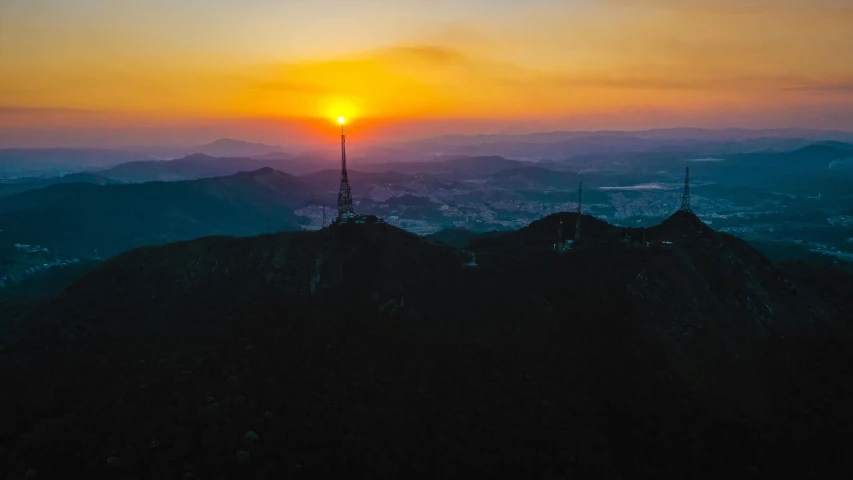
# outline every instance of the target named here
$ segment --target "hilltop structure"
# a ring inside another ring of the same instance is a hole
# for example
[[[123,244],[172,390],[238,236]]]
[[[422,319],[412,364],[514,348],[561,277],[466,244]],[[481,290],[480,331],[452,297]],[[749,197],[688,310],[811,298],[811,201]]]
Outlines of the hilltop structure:
[[[346,164],[346,137],[344,131],[345,118],[340,117],[339,122],[341,126],[341,144],[342,166],[339,192],[337,201],[338,207],[338,223],[344,223],[354,218],[355,216],[353,205],[351,188],[348,179]]]
[[[558,236],[558,242],[554,246],[555,251],[560,252],[560,253],[570,251],[573,241],[571,240],[563,240],[563,221],[561,216],[559,221]]]
[[[691,205],[690,193],[689,180],[689,166],[687,166],[686,171],[684,183],[684,189],[680,211],[692,212]]]

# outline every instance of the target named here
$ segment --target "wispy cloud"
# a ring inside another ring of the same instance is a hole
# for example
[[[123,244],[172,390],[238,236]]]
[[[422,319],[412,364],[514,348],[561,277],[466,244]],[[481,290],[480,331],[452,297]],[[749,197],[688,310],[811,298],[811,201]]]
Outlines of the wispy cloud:
[[[784,9],[809,10],[813,11],[821,9],[847,9],[851,7],[849,0],[811,0],[807,1],[799,0],[603,0],[607,3],[620,6],[647,7],[664,8],[679,11],[712,14],[736,14],[753,13],[765,11],[778,11]]]
[[[262,81],[251,85],[251,88],[261,90],[285,92],[304,94],[313,94],[324,93],[323,89],[317,85],[309,83],[284,79],[276,79],[278,80]]]
[[[92,114],[103,113],[96,110],[81,109],[60,107],[37,107],[15,106],[8,106],[0,105],[0,114],[17,115],[34,115],[57,114]]]
[[[847,83],[820,84],[804,85],[789,88],[786,90],[792,91],[813,92],[822,93],[820,92],[833,93],[853,93],[853,81]]]

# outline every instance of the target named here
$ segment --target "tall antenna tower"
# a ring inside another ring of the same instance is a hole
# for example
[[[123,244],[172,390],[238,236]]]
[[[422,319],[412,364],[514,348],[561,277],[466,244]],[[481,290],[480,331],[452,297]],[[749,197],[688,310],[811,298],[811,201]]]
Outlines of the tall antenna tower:
[[[686,169],[684,184],[684,190],[680,210],[687,212],[692,212],[691,205],[690,197],[689,176],[689,166],[687,166]]]
[[[352,196],[351,188],[348,179],[346,164],[346,137],[344,133],[344,117],[339,117],[338,120],[341,126],[341,145],[342,165],[340,187],[337,201],[338,207],[338,220],[343,222],[354,216]]]
[[[575,232],[575,236],[574,241],[576,242],[580,240],[581,230],[582,203],[582,180],[579,184],[579,197],[577,213],[576,218]]]

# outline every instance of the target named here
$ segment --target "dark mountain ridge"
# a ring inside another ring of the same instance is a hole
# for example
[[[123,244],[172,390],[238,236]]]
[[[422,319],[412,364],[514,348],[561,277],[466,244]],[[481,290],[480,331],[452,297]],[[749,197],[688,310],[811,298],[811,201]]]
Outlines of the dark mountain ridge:
[[[177,475],[272,478],[290,475],[401,476],[518,475],[548,478],[579,476],[654,478],[681,476],[704,478],[830,474],[847,458],[836,439],[851,435],[851,384],[846,326],[832,305],[797,285],[746,243],[708,228],[693,214],[681,212],[648,231],[618,228],[584,215],[582,239],[574,252],[560,254],[551,250],[561,218],[566,235],[573,234],[574,214],[553,214],[519,231],[473,242],[465,251],[431,242],[385,224],[355,225],[247,238],[213,237],[126,252],[90,272],[31,316],[16,345],[0,352],[0,380],[17,394],[2,397],[0,455],[15,476],[33,467],[46,475],[64,471],[151,476]]]
[[[0,197],[8,196],[34,189],[62,183],[89,183],[99,185],[117,183],[116,181],[105,177],[96,173],[86,172],[79,172],[62,175],[54,177],[25,177],[12,180],[0,181]]]
[[[262,168],[268,168],[287,163],[287,159],[276,157],[258,159],[242,157],[243,158],[213,157],[205,154],[197,153],[173,160],[155,160],[124,163],[98,173],[104,176],[116,180],[137,182],[190,180],[215,177],[256,170]]]
[[[729,158],[739,166],[761,166],[775,168],[789,169],[793,168],[819,171],[829,169],[832,161],[853,158],[853,145],[840,142],[825,142],[812,144],[789,152],[760,152],[735,155]]]
[[[109,256],[138,246],[164,243],[214,234],[255,235],[269,229],[298,229],[299,220],[293,213],[294,209],[310,202],[314,195],[314,188],[292,176],[267,168],[240,173],[230,176],[188,181],[97,185],[89,183],[57,184],[0,199],[0,244],[24,243],[43,245],[69,254],[91,256],[96,252],[100,255]]]
[[[6,176],[30,176],[34,175],[70,173],[96,168],[102,168],[127,162],[146,160],[151,157],[147,154],[128,151],[101,149],[83,149],[61,148],[35,149],[17,148],[19,149],[0,149],[0,172]]]
[[[453,135],[435,137],[410,143],[438,143],[459,145],[508,141],[521,141],[531,143],[549,143],[582,138],[604,137],[609,138],[675,139],[689,139],[701,141],[734,141],[759,138],[798,138],[816,140],[830,140],[849,142],[853,141],[853,133],[836,130],[788,129],[755,130],[743,129],[669,128],[663,129],[628,131],[561,131],[520,134]]]
[[[254,143],[226,138],[222,138],[208,144],[193,148],[193,151],[215,157],[248,157],[267,154],[281,151],[283,147],[263,144],[261,143]]]

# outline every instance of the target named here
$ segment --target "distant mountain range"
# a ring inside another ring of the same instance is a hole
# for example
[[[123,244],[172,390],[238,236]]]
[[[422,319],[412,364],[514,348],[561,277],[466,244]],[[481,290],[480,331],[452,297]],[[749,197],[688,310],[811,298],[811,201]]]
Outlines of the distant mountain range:
[[[248,157],[282,152],[284,147],[267,145],[259,143],[254,143],[231,139],[223,138],[208,144],[193,148],[193,153],[199,153],[215,157]]]
[[[25,177],[4,181],[0,181],[0,197],[8,196],[34,189],[62,183],[87,183],[99,185],[113,184],[119,182],[95,173],[85,172],[81,172],[51,177]]]
[[[799,139],[810,142],[827,140],[832,141],[853,142],[853,132],[836,130],[794,129],[712,129],[690,128],[672,128],[632,131],[561,131],[520,134],[446,135],[407,143],[441,144],[448,145],[470,145],[505,142],[542,143],[553,143],[581,139],[637,139],[660,140],[689,140],[711,142],[733,142],[747,140],[774,139]]]
[[[820,142],[787,152],[761,152],[740,154],[727,157],[734,164],[740,166],[761,166],[773,168],[791,169],[824,170],[832,168],[835,162],[853,159],[853,144],[838,142]]]
[[[464,157],[502,157],[509,159],[536,161],[560,161],[580,159],[590,156],[613,156],[651,153],[656,155],[695,156],[722,155],[768,151],[791,151],[818,142],[853,142],[853,132],[790,129],[784,130],[712,130],[683,128],[640,131],[549,132],[518,135],[503,135],[445,136],[410,142],[389,143],[385,145],[362,145],[356,140],[349,153],[353,168],[364,171],[388,171],[390,165],[415,164],[400,171],[413,174],[417,170],[435,173],[435,168],[424,165]],[[334,167],[339,160],[336,144],[317,150],[293,150],[287,147],[224,138],[204,145],[185,147],[129,147],[125,149],[0,149],[0,177],[51,175],[111,167],[122,163],[179,158],[201,154],[217,158],[251,158],[263,160],[263,165],[253,164],[253,168],[268,166],[297,175]],[[172,172],[164,172],[164,178],[171,178]],[[158,178],[143,174],[145,180]],[[220,171],[216,174],[235,173],[231,171]]]
[[[119,150],[52,148],[50,149],[0,149],[0,178],[9,177],[56,175],[103,168],[122,163],[150,159],[148,154],[130,151]]]
[[[277,153],[262,156],[257,158],[239,157],[214,157],[204,154],[195,154],[174,160],[162,161],[153,160],[124,163],[97,173],[109,178],[122,181],[142,182],[147,181],[167,181],[188,180],[213,177],[226,175],[263,168],[272,168],[289,173],[297,174],[320,170],[326,166],[321,161],[309,158]]]
[[[417,152],[431,152],[435,154],[479,156],[494,155],[527,160],[563,160],[588,155],[599,155],[638,152],[655,152],[659,153],[676,152],[686,155],[716,155],[768,150],[792,150],[823,140],[853,141],[853,133],[833,131],[795,130],[736,130],[666,129],[643,131],[555,132],[518,135],[447,136],[406,143],[399,146]]]
[[[191,155],[175,160],[163,161],[153,160],[124,163],[108,169],[98,171],[99,175],[115,180],[139,182],[146,181],[167,181],[186,180],[219,176],[268,167],[294,174],[304,174],[311,178],[335,177],[335,189],[339,183],[340,177],[339,159],[334,160],[286,154],[275,153],[253,158],[221,158],[200,154]],[[526,163],[499,157],[463,157],[459,156],[430,162],[368,163],[359,164],[357,169],[350,167],[355,176],[350,178],[355,182],[371,177],[385,181],[391,180],[389,175],[413,175],[417,173],[441,174],[457,179],[480,178],[506,169],[524,167]]]
[[[96,252],[105,257],[139,246],[165,243],[211,235],[253,235],[265,232],[269,227],[275,231],[299,229],[299,220],[293,213],[294,209],[310,202],[315,197],[315,188],[288,174],[265,168],[256,171],[239,173],[230,176],[178,182],[153,182],[138,184],[123,184],[65,183],[32,190],[0,199],[0,245],[10,245],[15,243],[38,244],[68,254],[91,256]]]

